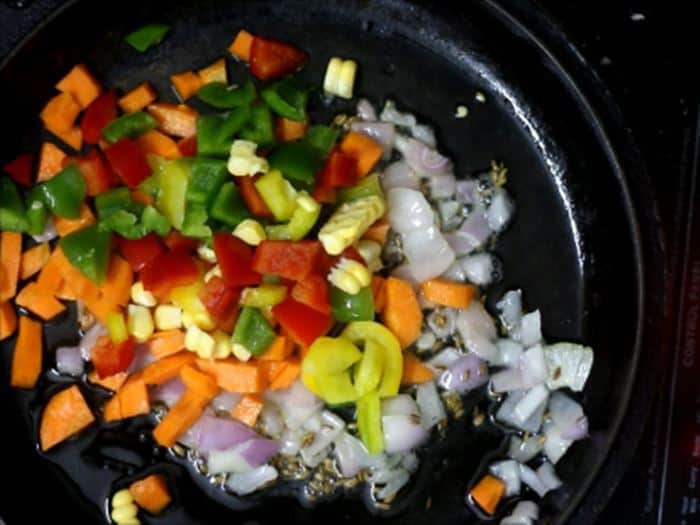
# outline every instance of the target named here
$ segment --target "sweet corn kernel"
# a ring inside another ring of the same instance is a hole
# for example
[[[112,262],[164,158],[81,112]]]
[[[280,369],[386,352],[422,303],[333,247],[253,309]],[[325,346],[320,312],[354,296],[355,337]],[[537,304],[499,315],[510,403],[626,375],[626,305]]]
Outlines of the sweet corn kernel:
[[[245,346],[237,343],[233,343],[232,348],[232,352],[235,357],[241,361],[248,361],[253,355],[247,350]]]
[[[200,328],[204,330],[211,330],[215,328],[216,322],[210,315],[197,295],[204,285],[200,281],[190,285],[177,287],[171,291],[170,298],[172,302],[183,310],[183,325],[188,327],[190,322],[194,323]]]
[[[197,252],[198,256],[203,260],[215,264],[217,261],[216,252],[205,244],[202,244],[198,247]]]
[[[246,219],[237,225],[233,232],[233,235],[239,238],[249,245],[255,246],[259,245],[262,241],[266,240],[267,236],[264,228],[258,221],[251,219]]]
[[[378,242],[370,240],[360,240],[357,244],[358,251],[366,263],[368,270],[372,273],[378,272],[382,267],[381,255],[382,247]]]
[[[111,515],[112,520],[118,525],[119,525],[135,518],[136,518],[138,512],[138,508],[135,504],[131,503],[131,504],[126,505],[115,508],[112,512]]]
[[[157,302],[153,294],[149,291],[145,290],[141,281],[137,281],[132,285],[130,293],[131,299],[133,303],[143,306],[147,307],[151,307],[156,306]]]
[[[144,306],[132,304],[129,304],[127,310],[127,327],[129,334],[133,336],[137,342],[146,342],[154,332],[154,325],[152,316],[150,310]]]
[[[111,503],[113,508],[114,508],[130,504],[134,501],[128,489],[123,489],[118,491],[113,495]]]
[[[318,237],[324,247],[325,251],[331,255],[338,255],[346,248],[356,242],[367,230],[370,226],[385,213],[385,205],[383,199],[375,195],[366,197],[343,204],[338,208],[320,230]]]
[[[213,357],[214,353],[215,341],[213,337],[199,328],[195,324],[187,328],[185,336],[185,348],[196,353],[201,358],[209,359]]]
[[[353,260],[349,259],[343,257],[331,271],[328,277],[329,282],[338,288],[351,295],[357,294],[361,289],[367,286],[371,283],[371,274],[365,266]]]
[[[235,176],[251,176],[257,173],[266,173],[269,169],[268,161],[264,158],[256,155],[257,144],[251,141],[239,140],[235,140],[231,146],[230,155],[228,162],[228,171]]]
[[[205,274],[204,279],[205,282],[209,282],[214,276],[221,277],[222,277],[222,272],[220,267],[218,264],[215,266]]]
[[[231,336],[220,330],[218,330],[212,334],[215,342],[213,357],[216,359],[223,359],[228,357],[231,355],[233,348],[232,350]]]
[[[342,68],[343,60],[338,57],[332,57],[328,63],[323,84],[323,88],[326,93],[335,95],[338,79]]]
[[[348,99],[352,98],[357,68],[357,63],[353,60],[344,60],[338,57],[333,57],[329,61],[324,79],[323,88],[326,93]]]
[[[173,305],[158,305],[154,312],[155,324],[158,330],[168,330],[180,328],[182,325],[182,310],[180,307]]]

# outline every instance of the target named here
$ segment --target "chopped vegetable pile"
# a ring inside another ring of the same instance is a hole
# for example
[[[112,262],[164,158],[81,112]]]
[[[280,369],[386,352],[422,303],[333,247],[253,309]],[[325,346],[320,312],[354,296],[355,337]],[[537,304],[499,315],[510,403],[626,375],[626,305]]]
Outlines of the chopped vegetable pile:
[[[62,322],[67,306],[77,305],[81,334],[78,345],[55,348],[55,368],[46,374],[74,377],[72,384],[56,393],[43,408],[39,432],[40,449],[48,453],[96,422],[114,426],[141,415],[157,444],[181,456],[184,446],[227,491],[242,497],[277,481],[306,479],[304,498],[313,502],[366,482],[377,508],[386,508],[418,468],[421,451],[432,435],[442,435],[450,419],[464,417],[463,394],[486,389],[499,404],[495,417],[510,433],[509,458],[494,462],[467,495],[476,513],[503,514],[510,499],[531,492],[540,496],[560,485],[553,467],[573,442],[587,436],[587,421],[579,404],[558,389],[582,390],[592,366],[592,349],[569,343],[546,345],[541,336],[539,310],[522,315],[521,291],[509,291],[498,304],[501,331],[482,303],[484,290],[498,274],[498,261],[485,248],[509,223],[514,207],[503,187],[506,171],[498,164],[476,178],[456,179],[452,162],[438,152],[433,131],[388,101],[379,116],[367,100],[359,100],[357,116],[338,116],[332,125],[311,122],[307,106],[315,93],[295,76],[310,57],[294,45],[240,31],[228,50],[256,77],[230,85],[225,57],[198,71],[180,72],[169,77],[181,104],[160,102],[148,81],[122,95],[104,88],[84,63],[76,66],[55,85],[59,92],[44,106],[40,119],[56,140],[42,143],[38,156],[24,154],[5,165],[0,180],[0,340],[16,336],[10,382],[17,388],[33,388],[45,370],[42,323]],[[166,478],[151,473],[114,494],[107,509],[116,524],[137,524],[139,509],[158,515],[171,501]],[[322,82],[326,96],[353,98],[357,62],[333,57]],[[142,53],[163,40],[171,27],[155,23],[129,34],[126,42]],[[522,500],[502,523],[532,523],[537,517],[537,505]],[[102,406],[90,406],[83,389],[96,386],[113,393]],[[185,103],[196,96],[206,112]]]

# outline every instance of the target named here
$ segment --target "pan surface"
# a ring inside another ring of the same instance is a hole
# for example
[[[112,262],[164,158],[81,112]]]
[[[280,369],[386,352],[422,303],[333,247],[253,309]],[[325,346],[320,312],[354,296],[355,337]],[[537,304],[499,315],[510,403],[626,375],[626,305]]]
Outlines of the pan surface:
[[[12,100],[3,113],[7,135],[0,158],[4,163],[19,152],[36,150],[41,138],[37,116],[57,81],[74,63],[86,62],[105,84],[124,91],[145,80],[152,81],[163,100],[175,101],[167,80],[171,73],[204,66],[222,55],[238,28],[293,42],[311,53],[311,64],[300,76],[311,84],[320,85],[327,60],[334,55],[355,58],[361,66],[356,92],[380,104],[388,97],[436,127],[439,145],[455,160],[457,175],[483,171],[494,158],[509,167],[508,188],[516,200],[516,220],[502,237],[496,252],[503,261],[504,279],[489,292],[489,306],[508,288],[523,288],[526,308],[540,308],[546,340],[573,340],[594,346],[596,363],[582,399],[590,420],[591,439],[575,444],[557,468],[565,486],[543,499],[541,523],[563,523],[573,512],[605,461],[627,406],[640,353],[646,297],[641,238],[634,207],[652,207],[652,202],[631,199],[624,170],[597,117],[563,69],[517,22],[489,1],[471,2],[455,11],[428,9],[398,0],[301,2],[207,0],[196,3],[176,0],[168,2],[70,2],[23,44],[0,69],[0,100]],[[365,523],[375,520],[358,501],[348,498],[306,510],[291,496],[273,497],[236,515],[230,508],[242,505],[158,454],[134,431],[95,428],[43,458],[35,449],[37,413],[49,393],[62,386],[48,372],[35,393],[7,389],[12,341],[2,343],[0,389],[3,430],[0,440],[11,468],[7,470],[13,485],[37,497],[35,506],[8,496],[0,497],[0,515],[11,525],[59,517],[81,522],[104,522],[107,495],[150,468],[174,473],[177,506],[152,523],[209,523],[226,519],[241,523],[319,523],[327,521]],[[476,431],[469,417],[452,428],[447,440],[431,448],[421,460],[421,469],[386,522],[452,524],[478,521],[464,505],[464,490],[482,466],[486,454],[501,447],[504,438],[491,423]],[[160,46],[141,56],[122,42],[124,34],[151,20],[172,23],[173,32]],[[76,341],[72,316],[54,320],[46,329],[46,363],[53,362],[51,348]],[[317,96],[311,115],[320,122],[353,106],[338,102],[327,108]],[[470,111],[467,119],[454,119],[456,105],[465,103]],[[233,66],[233,81],[245,78],[242,69]],[[485,94],[485,103],[476,101],[476,92]]]

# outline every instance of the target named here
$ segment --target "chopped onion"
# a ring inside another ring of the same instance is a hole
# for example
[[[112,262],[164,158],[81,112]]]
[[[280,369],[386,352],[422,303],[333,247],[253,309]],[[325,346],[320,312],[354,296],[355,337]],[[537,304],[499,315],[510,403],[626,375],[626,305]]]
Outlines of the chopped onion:
[[[463,236],[470,238],[473,249],[480,248],[493,233],[485,217],[483,208],[476,206],[461,225],[459,230]]]
[[[279,443],[275,440],[260,438],[254,438],[237,447],[242,458],[251,466],[256,467],[268,463],[277,453],[279,449]]]
[[[448,280],[455,282],[463,282],[467,280],[466,274],[459,261],[455,261],[443,273],[441,277]]]
[[[357,108],[357,116],[361,119],[367,121],[376,121],[378,117],[375,108],[369,100],[363,98],[358,101]]]
[[[492,380],[492,388],[494,392],[501,393],[525,389],[524,385],[522,375],[519,369],[515,368],[507,368],[509,369],[502,370],[492,375],[491,382]]]
[[[386,500],[395,496],[398,492],[410,479],[410,474],[404,469],[397,469],[397,474],[383,487],[376,493],[377,500]]]
[[[538,519],[539,515],[539,511],[538,507],[534,502],[528,501],[519,501],[510,515],[501,520],[500,525],[533,525],[534,521]]]
[[[430,381],[416,386],[416,402],[420,410],[421,422],[424,429],[428,430],[437,424],[446,419],[445,409],[434,382]]]
[[[437,205],[443,232],[448,230],[452,230],[460,226],[460,225],[464,219],[462,212],[463,212],[463,205],[454,200],[441,200]]]
[[[391,275],[398,278],[408,282],[413,286],[416,287],[420,286],[420,283],[415,277],[411,271],[409,264],[405,263],[398,266],[392,270]]]
[[[129,366],[126,371],[130,374],[140,370],[155,360],[155,358],[145,343],[139,343],[135,345],[134,356]]]
[[[267,402],[264,404],[259,417],[259,423],[261,432],[266,435],[276,438],[280,438],[284,430],[284,424],[281,413],[277,407],[271,403]]]
[[[549,345],[544,348],[544,352],[547,363],[549,375],[547,382],[547,386],[553,390],[560,388],[567,387],[574,391],[581,391],[585,385],[590,373],[593,363],[593,351],[591,348],[571,343],[558,343],[553,345]]]
[[[173,406],[185,392],[186,388],[184,384],[178,376],[165,383],[154,388],[151,392],[150,396],[152,400],[160,401],[169,407]]]
[[[419,282],[423,282],[441,275],[455,260],[455,254],[439,230],[435,227],[430,227],[426,229],[415,230],[404,234],[402,240],[404,252],[412,273]]]
[[[451,174],[438,175],[434,175],[428,178],[428,185],[430,197],[434,200],[450,198],[455,194],[456,186],[456,179],[454,175],[450,173]]]
[[[517,436],[512,436],[510,440],[508,456],[521,463],[525,463],[529,461],[542,451],[544,442],[543,437],[538,435],[532,435],[523,440]]]
[[[493,279],[495,268],[494,258],[491,254],[485,253],[480,253],[463,258],[460,262],[461,268],[463,269],[466,277],[469,281],[478,286],[485,286],[491,283]]]
[[[416,347],[420,350],[427,350],[432,348],[435,344],[437,340],[436,337],[432,331],[427,331],[422,333],[420,337],[416,340]]]
[[[82,357],[80,348],[76,346],[71,347],[59,347],[56,351],[56,368],[61,374],[65,374],[73,376],[80,376],[84,371],[84,361]]]
[[[264,465],[247,473],[238,473],[231,475],[226,483],[227,488],[239,495],[246,495],[251,493],[266,484],[278,478],[278,473],[276,469],[269,465]]]
[[[524,388],[530,388],[538,385],[542,385],[547,380],[548,372],[543,349],[541,345],[535,345],[524,352],[520,360],[519,367],[523,380]]]
[[[549,413],[552,420],[555,424],[565,425],[578,420],[585,415],[581,406],[581,405],[562,392],[558,391],[553,393],[549,401]]]
[[[432,369],[435,374],[441,374],[450,367],[453,363],[465,355],[453,347],[446,347],[425,363],[427,366]]]
[[[405,161],[401,160],[390,164],[385,170],[381,177],[382,186],[385,191],[388,191],[394,188],[405,188],[413,190],[419,190],[420,186],[420,181],[416,174],[408,165]]]
[[[390,99],[386,101],[379,118],[382,121],[394,123],[398,126],[410,128],[416,126],[417,122],[415,116],[409,113],[403,113],[398,111],[394,102]]]
[[[416,139],[426,144],[431,147],[435,148],[437,143],[436,139],[435,134],[432,128],[426,125],[417,124],[410,129],[412,136]]]
[[[52,217],[49,217],[43,230],[41,234],[36,235],[32,235],[33,240],[38,243],[48,242],[58,237],[58,233],[56,229],[54,221]]]
[[[527,401],[526,403],[518,407],[527,394],[525,391],[513,391],[508,394],[496,413],[496,419],[513,427],[533,434],[538,432],[542,425],[544,412],[547,406],[546,399],[538,405],[532,408],[533,402],[544,393],[538,389]],[[531,416],[523,421],[522,415],[531,411]]]
[[[234,419],[228,419],[205,415],[198,420],[198,421],[190,430],[196,444],[198,451],[205,454],[213,450],[228,450],[244,442],[257,437],[257,434],[248,426]]]
[[[545,487],[549,490],[555,490],[562,486],[562,482],[558,477],[555,471],[554,467],[551,463],[545,462],[538,468],[536,472],[540,480]]]
[[[335,440],[334,452],[338,465],[339,470],[344,477],[353,477],[363,468],[367,465],[369,456],[367,450],[362,442],[358,439],[346,432],[342,432]]]
[[[445,339],[454,333],[456,324],[457,313],[454,309],[445,307],[446,308],[437,308],[427,316],[427,323],[438,339]]]
[[[549,490],[539,477],[537,473],[529,467],[525,465],[519,464],[520,475],[521,481],[533,490],[538,496],[543,497]]]
[[[222,412],[230,413],[233,408],[237,405],[242,395],[236,393],[232,393],[225,391],[221,391],[211,402],[212,407],[216,410]]]
[[[521,489],[521,482],[518,462],[511,460],[505,460],[492,464],[489,468],[490,473],[504,482],[506,488],[505,491],[505,497],[512,496],[519,494]]]
[[[300,380],[296,380],[288,389],[274,390],[269,390],[265,393],[265,397],[277,405],[284,419],[285,425],[292,429],[297,428],[304,424],[313,414],[319,412],[323,405],[323,401],[306,388]]]
[[[537,412],[539,408],[545,405],[549,396],[549,392],[545,385],[537,385],[526,392],[525,396],[518,402],[514,408],[515,421],[520,425],[524,424],[527,420]]]
[[[499,350],[501,359],[497,364],[511,368],[518,367],[520,363],[520,360],[524,352],[522,345],[510,339],[500,339],[495,343]]]
[[[446,389],[462,393],[478,388],[487,382],[489,377],[487,367],[484,361],[473,353],[469,353],[454,362],[441,376],[439,380],[440,386]]]
[[[381,403],[381,412],[383,416],[402,415],[420,415],[419,407],[411,396],[407,394],[397,394],[397,395],[383,399]]]
[[[573,443],[573,440],[563,438],[561,434],[561,427],[548,420],[543,427],[543,432],[545,436],[545,441],[543,447],[544,452],[547,458],[554,464],[556,464],[566,452]]]
[[[352,130],[370,137],[380,143],[384,149],[385,152],[390,152],[393,148],[396,137],[396,133],[394,124],[385,122],[367,121],[356,121],[351,123],[350,128]]]
[[[301,447],[301,444],[305,431],[300,427],[293,429],[288,429],[284,430],[280,439],[280,454],[293,456],[298,453]]]
[[[519,330],[522,317],[522,290],[511,290],[506,293],[496,305],[496,307],[499,311],[501,320],[512,339],[519,341]],[[517,336],[513,333],[516,329],[518,331]]]
[[[304,426],[315,433],[314,438],[312,442],[306,446],[302,446],[302,455],[311,456],[315,456],[326,450],[331,443],[338,437],[345,427],[345,423],[340,417],[329,411],[323,411],[318,418],[318,427]]]
[[[95,323],[83,335],[78,345],[81,355],[84,360],[91,360],[91,356],[92,350],[96,344],[98,337],[108,334],[106,329],[101,323]]]
[[[477,201],[478,185],[478,181],[475,179],[457,180],[456,187],[456,199],[464,204],[473,204]]]
[[[429,435],[422,425],[420,417],[413,415],[391,415],[382,417],[382,426],[384,438],[385,451],[390,454],[407,451],[419,446],[427,440]]]
[[[588,429],[588,419],[586,416],[582,416],[574,421],[565,425],[562,425],[560,432],[562,439],[575,441],[586,438],[589,434]]]
[[[491,202],[486,212],[486,217],[489,225],[492,230],[498,232],[502,231],[507,225],[513,213],[513,206],[512,202],[508,197],[506,191],[501,189],[492,197]]]
[[[534,310],[536,311],[523,315],[520,325],[520,341],[526,348],[538,343],[542,340],[541,329],[541,318],[539,310]]]
[[[404,188],[394,188],[387,192],[388,218],[392,229],[399,233],[407,233],[416,230],[427,229],[433,226],[435,222],[434,217],[434,213],[424,196],[420,191]]]
[[[457,317],[456,326],[466,347],[487,362],[496,362],[499,356],[498,349],[493,341],[496,337],[496,329],[493,320],[485,310],[483,304],[479,301],[473,301],[468,309],[460,311]]]
[[[413,170],[420,175],[435,175],[449,173],[452,168],[452,164],[447,157],[442,155],[424,143],[418,140],[397,134],[395,142],[395,147],[399,150]]]

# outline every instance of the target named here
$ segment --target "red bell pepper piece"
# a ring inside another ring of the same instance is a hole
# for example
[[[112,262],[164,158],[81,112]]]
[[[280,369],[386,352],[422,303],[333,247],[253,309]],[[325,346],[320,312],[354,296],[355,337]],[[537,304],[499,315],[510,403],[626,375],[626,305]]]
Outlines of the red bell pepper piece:
[[[115,173],[119,176],[128,187],[134,188],[151,174],[151,169],[141,148],[131,139],[124,137],[114,144],[106,148],[104,152]]]
[[[165,299],[173,288],[190,284],[197,280],[200,275],[200,270],[194,258],[184,251],[175,251],[173,252],[161,252],[156,256],[142,269],[140,274],[141,280],[145,289],[151,292],[160,299]]]
[[[355,185],[358,179],[357,158],[350,155],[334,150],[329,157],[319,175],[319,185],[323,187],[327,186],[332,187],[347,187]]]
[[[117,236],[117,249],[130,265],[133,271],[137,272],[142,270],[145,266],[161,253],[165,251],[165,248],[159,237],[152,232],[140,239],[128,239]]]
[[[239,316],[240,308],[238,304],[234,304],[229,310],[229,311],[220,318],[216,319],[215,320],[217,324],[217,328],[227,333],[232,333],[234,329]]]
[[[253,255],[252,248],[246,244],[240,239],[228,233],[216,233],[213,239],[213,245],[217,260],[221,270],[224,282],[230,286],[241,286],[256,285],[262,283],[262,276],[252,268]]]
[[[250,62],[250,69],[252,74],[256,77],[262,80],[266,80],[283,76],[294,72],[300,69],[308,60],[308,54],[296,46],[275,40],[261,37],[255,36],[251,45]]]
[[[106,336],[102,336],[98,338],[95,346],[91,350],[91,361],[99,377],[104,378],[127,370],[134,358],[135,354],[135,340],[131,337],[120,343],[114,343]]]
[[[257,247],[253,261],[252,268],[259,273],[269,273],[276,274],[283,278],[298,281],[303,279],[318,268],[323,252],[323,248],[320,242],[315,240],[305,240],[301,241],[264,241]]]
[[[319,182],[312,192],[312,197],[318,202],[326,204],[334,204],[337,199],[336,189],[330,186],[325,185],[319,181]]]
[[[86,108],[82,119],[80,125],[84,141],[89,144],[96,144],[100,141],[104,127],[117,117],[117,96],[116,91],[112,90],[104,93],[97,98]]]
[[[291,296],[294,300],[303,304],[323,314],[331,314],[331,307],[329,302],[328,285],[324,277],[317,273],[311,273],[302,280],[297,282],[291,290]]]
[[[226,316],[233,306],[237,304],[240,298],[241,289],[239,288],[228,286],[223,279],[217,276],[213,276],[198,293],[199,299],[213,318],[218,319]]]
[[[297,343],[305,347],[310,346],[317,338],[326,334],[332,325],[331,316],[319,312],[305,305],[290,298],[272,308],[272,312],[275,317],[282,327],[285,332]]]
[[[258,177],[257,175],[253,177],[237,177],[238,181],[238,186],[242,196],[249,210],[253,215],[261,217],[271,217],[272,214],[257,190],[254,184]]]
[[[192,136],[181,139],[177,144],[179,150],[182,155],[188,157],[192,157],[197,155],[197,140],[196,135],[192,135]]]
[[[83,157],[79,157],[72,159],[77,165],[86,183],[87,193],[91,197],[108,190],[112,185],[111,181],[113,176],[109,166],[100,153],[96,149],[92,149]]]
[[[33,154],[23,154],[7,164],[2,168],[6,171],[16,183],[26,186],[31,186],[32,182],[32,170],[34,158]]]
[[[172,229],[165,238],[164,241],[170,251],[179,251],[192,252],[197,248],[199,244],[197,240],[185,236],[176,230]]]

